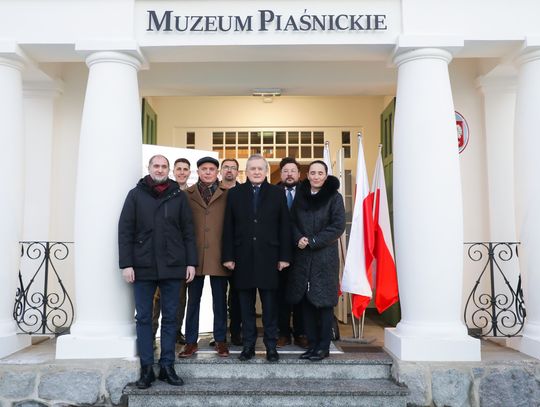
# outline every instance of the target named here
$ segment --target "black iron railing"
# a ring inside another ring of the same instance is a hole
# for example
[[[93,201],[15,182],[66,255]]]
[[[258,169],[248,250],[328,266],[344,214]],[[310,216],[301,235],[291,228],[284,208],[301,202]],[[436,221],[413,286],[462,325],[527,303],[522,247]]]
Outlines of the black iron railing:
[[[19,285],[16,291],[15,303],[13,312],[13,316],[19,328],[23,333],[32,334],[54,334],[58,335],[68,331],[73,321],[74,311],[73,303],[59,274],[58,269],[59,264],[67,259],[70,253],[69,248],[73,242],[23,241],[21,245],[21,268],[24,268],[24,275],[31,275],[26,284],[23,280],[23,275],[19,269]],[[26,269],[30,267],[30,272]]]
[[[518,273],[517,281],[511,282],[503,269],[517,264],[511,260],[517,261],[519,242],[468,242],[464,245],[468,247],[467,252],[469,259],[482,265],[482,269],[468,298],[465,306],[464,315],[465,323],[474,336],[483,337],[509,337],[518,336],[522,330],[526,313],[521,285],[521,277]],[[489,289],[484,288],[489,282]]]

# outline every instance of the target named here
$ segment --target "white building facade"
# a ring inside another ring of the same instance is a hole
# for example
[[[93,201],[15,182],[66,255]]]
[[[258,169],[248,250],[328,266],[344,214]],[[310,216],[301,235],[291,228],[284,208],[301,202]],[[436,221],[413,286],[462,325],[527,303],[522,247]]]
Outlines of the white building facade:
[[[467,274],[463,244],[467,241],[520,241],[519,269],[523,278],[527,317],[522,337],[508,344],[540,359],[540,299],[531,294],[540,284],[540,185],[533,175],[540,172],[540,160],[536,159],[538,108],[540,104],[540,4],[536,1],[468,1],[386,0],[293,1],[99,0],[47,1],[7,0],[0,2],[0,78],[1,156],[7,185],[0,206],[0,358],[30,345],[13,320],[13,302],[20,256],[19,241],[74,241],[74,268],[64,278],[74,297],[76,316],[70,334],[58,338],[57,358],[110,358],[136,355],[132,294],[118,270],[117,221],[125,197],[140,175],[141,147],[141,100],[148,99],[158,116],[157,144],[186,148],[186,133],[197,133],[195,148],[215,150],[214,133],[257,130],[310,131],[322,129],[334,152],[342,145],[342,131],[363,131],[368,173],[373,168],[381,129],[380,112],[396,96],[393,149],[394,165],[393,190],[394,233],[402,316],[396,328],[386,330],[385,348],[401,360],[480,360],[480,342],[468,336],[463,319],[464,302],[476,276]],[[471,133],[463,153],[457,152],[455,110],[466,117]],[[282,95],[264,100],[251,94],[259,88],[278,89]],[[356,140],[352,137],[347,168],[355,168]]]

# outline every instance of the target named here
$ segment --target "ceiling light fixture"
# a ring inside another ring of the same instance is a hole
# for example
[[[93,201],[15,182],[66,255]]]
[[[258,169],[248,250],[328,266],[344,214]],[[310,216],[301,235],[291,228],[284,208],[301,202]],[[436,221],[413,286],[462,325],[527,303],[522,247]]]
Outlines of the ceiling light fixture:
[[[262,98],[268,97],[281,96],[281,89],[277,88],[256,88],[258,89],[253,89],[252,94],[253,96],[264,97]]]

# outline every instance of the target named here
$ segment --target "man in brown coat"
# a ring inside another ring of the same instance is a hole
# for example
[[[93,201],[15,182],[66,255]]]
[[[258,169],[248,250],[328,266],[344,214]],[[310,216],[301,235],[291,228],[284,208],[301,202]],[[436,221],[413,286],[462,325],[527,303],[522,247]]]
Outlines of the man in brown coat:
[[[188,285],[188,300],[186,322],[186,345],[179,356],[183,358],[190,357],[198,350],[199,318],[200,304],[205,276],[210,276],[213,301],[213,311],[214,315],[213,332],[215,343],[215,348],[219,356],[226,357],[230,354],[226,341],[227,317],[227,306],[226,299],[227,281],[230,274],[222,265],[221,256],[223,223],[228,190],[219,184],[218,177],[219,162],[215,158],[209,157],[202,157],[197,163],[198,182],[185,190],[193,213],[193,221],[195,230],[197,250],[199,255],[199,260],[195,279]]]

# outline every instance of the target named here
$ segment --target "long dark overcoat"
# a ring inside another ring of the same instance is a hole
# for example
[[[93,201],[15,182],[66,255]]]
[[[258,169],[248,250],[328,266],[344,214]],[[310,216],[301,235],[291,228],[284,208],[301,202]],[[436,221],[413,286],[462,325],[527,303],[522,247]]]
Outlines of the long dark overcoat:
[[[339,184],[339,179],[329,175],[321,190],[312,196],[309,180],[305,180],[298,186],[291,212],[293,227],[293,238],[296,243],[303,237],[308,237],[309,245],[304,249],[296,248],[293,267],[289,272],[287,291],[287,300],[294,304],[300,302],[305,294],[311,303],[317,307],[334,307],[338,302],[339,270],[338,240],[345,228],[345,212],[342,195],[338,192]]]
[[[135,188],[128,193],[120,216],[118,231],[119,255],[119,267],[123,269],[129,267],[133,267],[135,271],[135,278],[139,280],[184,279],[186,275],[186,266],[197,266],[197,255],[194,230],[192,219],[192,213],[186,194],[179,190],[178,184],[172,180],[168,181],[170,186],[158,198],[142,178]]]
[[[233,272],[234,282],[237,289],[247,289],[251,288],[278,289],[278,275],[277,266],[279,261],[291,262],[291,235],[289,215],[285,196],[282,189],[265,181],[261,185],[258,210],[254,213],[253,204],[253,185],[249,181],[229,190],[224,220],[222,262],[235,261],[235,268]]]

